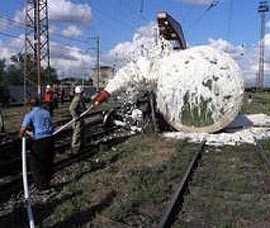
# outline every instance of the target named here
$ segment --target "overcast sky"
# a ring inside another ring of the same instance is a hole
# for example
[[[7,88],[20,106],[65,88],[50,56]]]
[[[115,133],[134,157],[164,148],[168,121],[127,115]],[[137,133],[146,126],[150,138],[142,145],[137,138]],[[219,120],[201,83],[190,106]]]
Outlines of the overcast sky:
[[[257,11],[259,1],[255,0],[131,0],[48,0],[51,55],[51,65],[57,69],[61,76],[67,76],[74,75],[79,77],[88,74],[89,70],[95,63],[95,54],[96,40],[91,38],[98,36],[100,37],[101,64],[109,64],[116,63],[123,57],[127,58],[132,53],[141,45],[148,42],[155,36],[156,18],[158,12],[166,11],[181,23],[188,46],[208,45],[229,53],[239,64],[243,69],[246,84],[254,84],[258,68],[258,49],[260,38],[260,16]],[[0,5],[0,58],[8,58],[13,54],[23,50],[24,38],[23,20],[24,14],[24,0],[11,0],[7,1],[1,0]],[[270,50],[269,15],[266,15],[265,56],[266,61],[265,68],[265,77],[268,83],[270,72]]]

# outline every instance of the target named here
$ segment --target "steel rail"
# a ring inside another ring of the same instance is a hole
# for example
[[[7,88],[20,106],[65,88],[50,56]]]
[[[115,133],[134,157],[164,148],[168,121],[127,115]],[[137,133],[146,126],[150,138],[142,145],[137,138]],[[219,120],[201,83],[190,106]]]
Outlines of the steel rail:
[[[204,140],[200,143],[199,148],[193,157],[179,185],[170,202],[167,207],[163,216],[158,226],[160,228],[164,228],[171,227],[171,226],[174,221],[177,214],[180,210],[184,199],[184,195],[188,186],[188,184],[191,179],[192,175],[194,172],[197,166],[202,154],[206,140]]]
[[[253,137],[255,142],[256,142],[255,147],[255,149],[259,156],[262,161],[266,171],[267,171],[269,177],[270,175],[270,161],[265,152],[262,146],[259,142],[255,137]]]
[[[58,159],[55,161],[54,168],[53,167],[54,172],[58,171],[74,163],[84,159],[95,154],[91,153],[98,148],[101,144],[117,144],[121,142],[125,139],[132,136],[130,133],[121,133],[117,134],[117,136],[114,135],[115,130],[120,129],[117,127],[113,127],[110,129],[106,129],[102,132],[103,131],[97,132],[93,132],[93,134],[86,135],[87,139],[87,143],[86,145],[87,149],[78,154],[67,154],[69,155],[61,158],[63,159]],[[20,182],[22,175],[20,171],[17,175],[12,175],[11,179],[7,180],[4,182],[0,183],[1,200],[2,200],[10,195],[9,193],[13,191],[13,192],[18,190],[21,186],[21,182]],[[108,137],[98,138],[94,140],[93,142],[92,137],[96,138],[96,136],[106,136]],[[66,147],[65,145],[62,147]],[[30,173],[27,174],[30,175]]]

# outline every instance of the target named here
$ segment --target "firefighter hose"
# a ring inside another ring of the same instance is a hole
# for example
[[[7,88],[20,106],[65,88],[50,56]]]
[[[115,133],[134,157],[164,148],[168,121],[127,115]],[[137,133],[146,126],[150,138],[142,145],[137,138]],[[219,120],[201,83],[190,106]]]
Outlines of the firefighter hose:
[[[22,140],[22,163],[23,181],[24,195],[25,201],[25,205],[27,209],[28,218],[29,222],[29,226],[30,228],[34,228],[35,227],[33,214],[32,211],[32,204],[29,192],[27,174],[27,167],[26,150],[26,137],[23,137]]]
[[[73,119],[69,121],[69,122],[65,124],[54,132],[53,131],[53,135],[56,135],[57,134],[69,126],[74,122],[78,120],[78,119],[73,118]],[[85,115],[90,111],[93,109],[94,105],[91,105],[87,110],[82,113],[81,114],[79,117],[79,119],[83,117]]]
[[[98,105],[105,101],[110,97],[110,93],[105,90],[103,90],[94,98],[93,103],[96,105]]]

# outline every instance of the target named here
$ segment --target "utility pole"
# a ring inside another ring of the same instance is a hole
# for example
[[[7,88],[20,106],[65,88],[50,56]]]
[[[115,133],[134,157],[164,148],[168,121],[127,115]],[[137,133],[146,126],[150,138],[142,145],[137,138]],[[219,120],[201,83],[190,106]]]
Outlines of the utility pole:
[[[92,69],[94,72],[94,79],[93,77],[94,83],[97,88],[96,87],[97,93],[100,89],[100,43],[99,36],[94,36],[89,38],[96,41],[95,46],[95,47],[90,46],[89,49],[90,50],[95,50],[96,59],[96,63],[95,67],[92,68]],[[91,42],[90,43],[91,45]]]
[[[96,68],[97,72],[96,70],[97,78],[97,88],[98,92],[100,90],[99,83],[100,70],[99,61],[99,54],[100,50],[98,49],[100,49],[99,45],[100,47],[99,40],[99,36],[97,36],[96,39]]]
[[[35,95],[39,96],[41,99],[41,91],[42,79],[41,70],[43,65],[47,70],[47,80],[51,79],[50,78],[50,59],[49,40],[48,17],[48,7],[47,0],[26,0],[25,13],[25,38],[24,69],[24,101]]]
[[[262,90],[264,87],[264,60],[265,42],[264,38],[265,34],[265,13],[269,11],[268,1],[261,1],[260,3],[259,1],[258,13],[260,14],[261,18],[260,44],[259,61],[259,66],[257,78],[257,89]]]

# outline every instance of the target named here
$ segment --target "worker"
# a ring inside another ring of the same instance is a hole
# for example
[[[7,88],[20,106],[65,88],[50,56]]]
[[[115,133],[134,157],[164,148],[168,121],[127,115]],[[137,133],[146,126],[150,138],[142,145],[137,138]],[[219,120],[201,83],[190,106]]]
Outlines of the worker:
[[[46,86],[45,95],[44,101],[45,105],[45,107],[50,113],[52,117],[53,115],[53,92],[50,85],[48,85]]]
[[[75,93],[75,84],[72,84],[69,92],[69,98],[72,103],[72,101],[73,100]]]
[[[0,110],[0,132],[3,133],[5,132],[4,121],[3,115],[1,109]]]
[[[63,85],[60,84],[59,89],[59,95],[62,106],[64,104],[65,90],[64,91]]]
[[[4,85],[3,90],[3,94],[2,107],[4,108],[8,108],[10,105],[10,91],[8,86],[6,85]]]
[[[54,83],[52,87],[52,95],[53,105],[53,109],[59,108],[58,107],[58,96],[59,90],[58,92],[58,87],[57,83]]]
[[[75,89],[75,95],[69,107],[72,118],[76,120],[73,124],[73,131],[71,149],[71,153],[75,154],[79,153],[83,147],[84,141],[84,136],[83,132],[84,128],[84,120],[78,117],[86,110],[86,107],[83,95],[83,88],[80,86],[76,86]]]
[[[48,188],[51,180],[52,174],[54,151],[54,140],[52,135],[53,131],[53,124],[51,116],[48,110],[47,110],[41,106],[41,103],[38,97],[36,97],[30,101],[30,105],[32,106],[32,110],[25,115],[20,131],[20,136],[22,137],[26,135],[26,131],[32,131],[33,135],[31,138],[31,171],[34,181],[36,185],[39,190],[44,190]]]
[[[251,91],[248,96],[248,104],[251,104],[252,100],[252,96]]]

